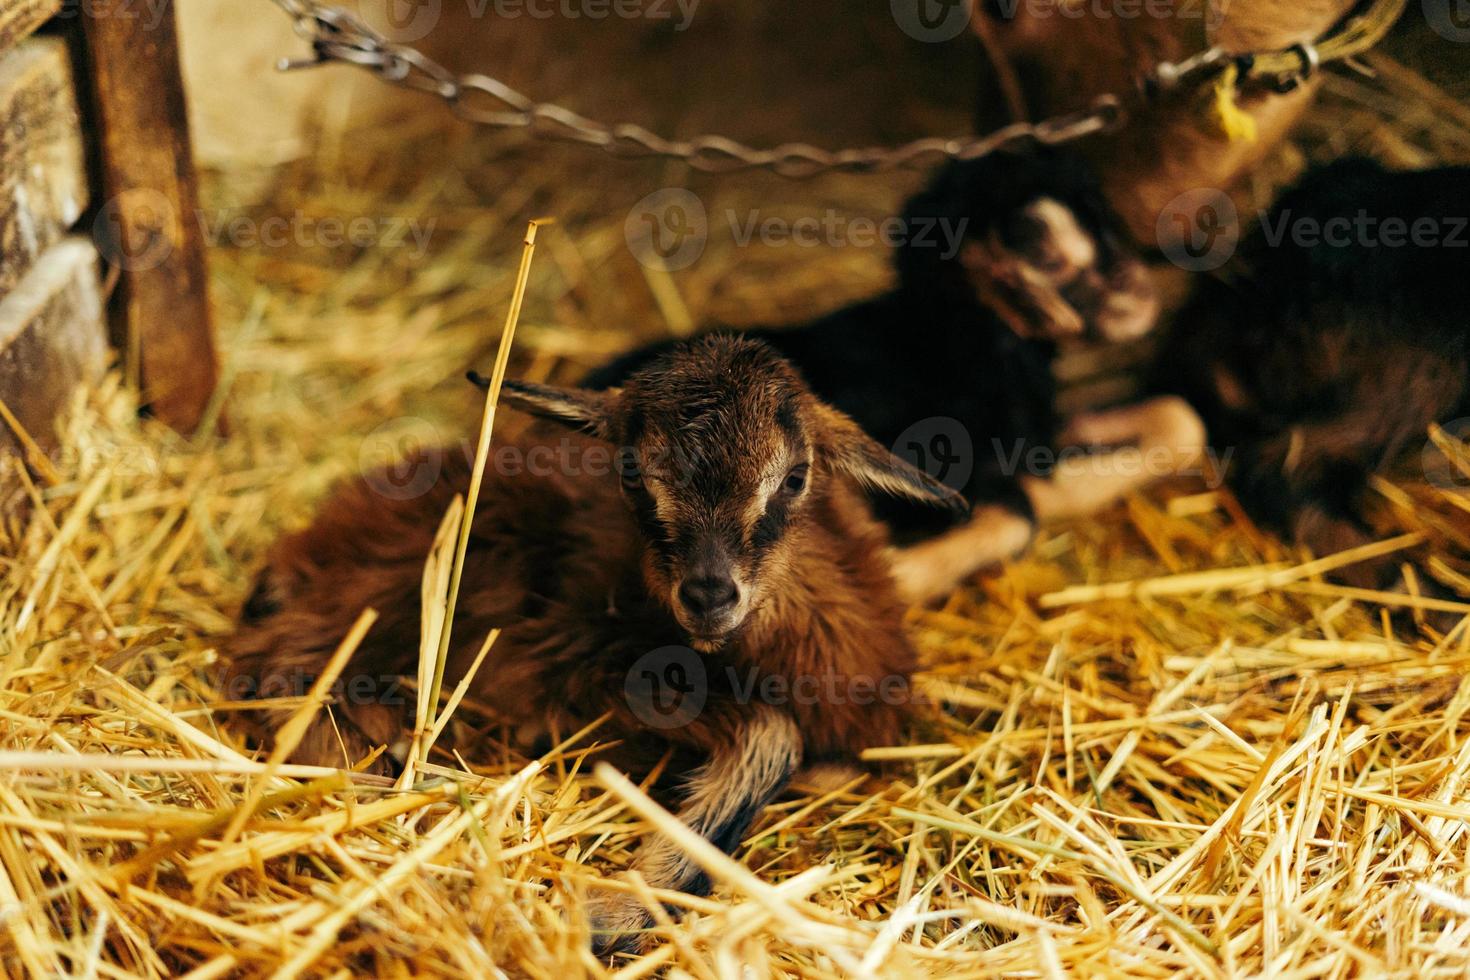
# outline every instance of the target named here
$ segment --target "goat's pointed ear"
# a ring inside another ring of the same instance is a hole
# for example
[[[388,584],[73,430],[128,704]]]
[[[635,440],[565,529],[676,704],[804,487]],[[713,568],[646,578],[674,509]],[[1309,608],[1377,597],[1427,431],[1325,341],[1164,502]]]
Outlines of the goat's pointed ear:
[[[507,379],[503,385],[501,398],[503,403],[536,417],[557,423],[595,438],[608,439],[612,431],[612,409],[618,394],[617,390],[596,391],[574,388],[565,388]],[[471,380],[483,387],[482,380],[472,376]]]
[[[969,503],[962,495],[886,449],[870,436],[847,415],[818,402],[816,414],[824,434],[818,451],[830,468],[853,479],[866,488],[942,509],[959,517],[970,511]]]

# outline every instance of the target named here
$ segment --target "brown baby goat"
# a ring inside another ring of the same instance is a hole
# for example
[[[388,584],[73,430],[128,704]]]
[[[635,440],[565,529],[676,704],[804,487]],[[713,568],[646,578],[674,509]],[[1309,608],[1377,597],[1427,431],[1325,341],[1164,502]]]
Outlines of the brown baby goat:
[[[504,402],[576,432],[540,427],[518,449],[560,443],[561,457],[586,464],[490,473],[474,517],[446,681],[456,681],[491,628],[504,630],[471,690],[512,724],[579,726],[610,713],[612,723],[598,733],[623,740],[621,761],[650,760],[671,749],[688,775],[678,790],[680,818],[727,852],[737,846],[752,820],[802,762],[845,756],[896,739],[906,709],[914,658],[883,552],[889,541],[864,501],[871,489],[962,511],[962,498],[881,448],[848,418],[817,400],[786,361],[757,341],[715,335],[676,349],[630,377],[622,390],[591,392],[507,381]],[[346,766],[403,737],[410,723],[406,699],[383,696],[392,678],[413,672],[419,644],[419,578],[442,514],[469,482],[470,465],[450,453],[433,487],[409,499],[390,499],[360,479],[337,491],[310,527],[279,542],[227,648],[227,696],[256,697],[305,690],[362,608],[375,606],[381,617],[349,662],[337,699],[294,753],[298,762]],[[654,838],[640,848],[635,867],[656,887],[703,892],[709,883],[672,843]],[[641,904],[617,896],[601,903],[595,925],[608,949],[648,922]],[[268,733],[287,712],[262,710],[259,729]]]

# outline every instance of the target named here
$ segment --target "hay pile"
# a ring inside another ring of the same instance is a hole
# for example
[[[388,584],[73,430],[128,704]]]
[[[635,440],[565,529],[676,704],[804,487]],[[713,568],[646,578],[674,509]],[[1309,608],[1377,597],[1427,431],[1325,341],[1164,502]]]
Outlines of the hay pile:
[[[611,165],[580,150],[486,137],[407,152],[403,130],[375,139],[326,133],[317,159],[268,174],[219,176],[212,206],[242,217],[368,215],[436,222],[425,256],[408,247],[220,247],[214,279],[225,339],[228,439],[213,427],[189,441],[135,417],[132,397],[115,380],[84,398],[50,465],[5,475],[32,504],[5,517],[0,588],[0,958],[9,974],[98,976],[571,975],[604,971],[588,954],[581,910],[587,881],[619,872],[658,813],[635,787],[594,771],[598,732],[574,733],[548,757],[527,759],[473,703],[463,703],[419,785],[401,792],[369,777],[287,767],[270,776],[227,729],[236,705],[216,700],[207,672],[263,548],[284,528],[300,524],[332,480],[401,451],[408,439],[471,440],[480,400],[458,377],[466,365],[487,366],[510,297],[524,219],[555,214],[533,268],[513,369],[545,377],[630,343],[627,324],[650,336],[714,317],[737,321],[789,319],[880,288],[885,274],[878,250],[820,249],[800,257],[713,240],[700,263],[671,277],[638,266],[623,243],[625,208],[660,182],[658,165]],[[1354,593],[1322,579],[1330,564],[1293,554],[1246,523],[1227,495],[1184,481],[1092,520],[1048,529],[1026,558],[911,618],[935,704],[902,745],[873,753],[875,772],[834,787],[798,787],[764,812],[734,861],[715,864],[715,897],[657,896],[690,911],[646,957],[614,963],[617,976],[1060,975],[1463,975],[1470,967],[1470,721],[1470,631],[1462,621],[1445,636],[1387,620],[1384,610],[1432,603]],[[1445,577],[1462,574],[1465,498],[1455,479],[1383,485],[1387,550],[1429,544]],[[710,206],[890,211],[907,186],[849,176],[800,186],[748,176],[692,184]],[[1420,105],[1412,91],[1377,86],[1368,106],[1344,83],[1313,122],[1327,132],[1366,132],[1379,149],[1434,154],[1470,142],[1441,124],[1434,142],[1383,125],[1384,107]],[[1463,449],[1447,442],[1450,477],[1470,472]],[[257,200],[228,199],[251,176]]]

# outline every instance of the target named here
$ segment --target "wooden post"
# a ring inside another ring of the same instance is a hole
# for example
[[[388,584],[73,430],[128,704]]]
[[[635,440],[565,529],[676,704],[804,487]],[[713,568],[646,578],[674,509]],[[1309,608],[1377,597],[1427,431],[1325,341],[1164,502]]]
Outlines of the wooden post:
[[[106,328],[101,306],[97,254],[89,240],[69,233],[92,201],[84,160],[85,147],[72,67],[65,43],[60,38],[17,37],[21,29],[34,26],[46,9],[34,3],[15,6],[0,0],[0,404],[0,453],[55,446],[54,418],[67,406],[77,385],[99,377],[106,359]],[[6,481],[8,466],[0,470],[0,485]]]
[[[162,420],[185,432],[199,423],[216,385],[218,369],[208,297],[205,251],[176,41],[175,19],[172,0],[92,0],[83,5],[82,28],[87,64],[78,68],[90,81],[94,118],[98,129],[103,202],[93,227],[104,259],[122,273],[113,307],[114,339],[135,358],[143,399]]]

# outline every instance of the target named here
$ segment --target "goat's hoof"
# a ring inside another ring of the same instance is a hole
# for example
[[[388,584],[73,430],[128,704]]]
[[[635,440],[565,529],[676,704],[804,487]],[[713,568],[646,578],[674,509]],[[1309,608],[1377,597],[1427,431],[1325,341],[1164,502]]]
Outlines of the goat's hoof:
[[[1184,399],[1177,396],[1165,395],[1151,400],[1148,404],[1151,410],[1148,428],[1144,435],[1144,442],[1150,446],[1162,445],[1181,457],[1192,457],[1202,453],[1208,442],[1208,435],[1205,424],[1196,410]]]
[[[1106,280],[1101,306],[1095,317],[1096,329],[1105,341],[1118,343],[1132,341],[1150,333],[1157,324],[1160,312],[1160,304],[1150,272],[1144,263],[1134,258],[1124,258],[1118,262]]]
[[[1152,298],[1126,293],[1109,296],[1096,318],[1097,329],[1105,341],[1113,343],[1124,343],[1144,337],[1152,331],[1158,320],[1159,310],[1157,302]]]
[[[605,959],[617,954],[638,954],[645,950],[650,940],[647,930],[653,925],[653,920],[644,904],[634,896],[620,893],[607,893],[589,900],[588,916],[593,954]]]

